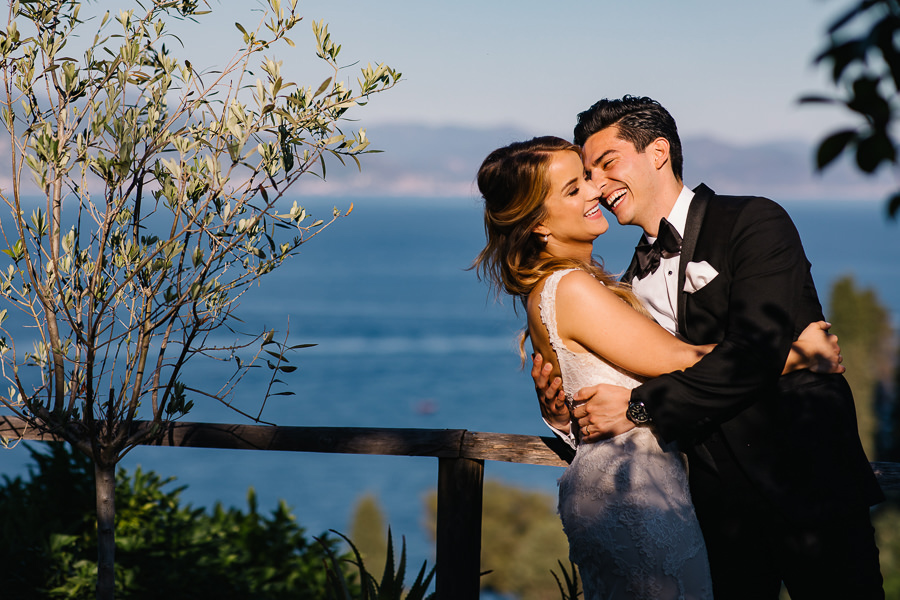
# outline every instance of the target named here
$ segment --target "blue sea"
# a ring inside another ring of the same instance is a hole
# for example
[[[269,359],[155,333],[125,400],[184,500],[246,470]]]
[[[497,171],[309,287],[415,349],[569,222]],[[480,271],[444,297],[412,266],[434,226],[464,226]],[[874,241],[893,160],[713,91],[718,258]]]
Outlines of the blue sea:
[[[515,338],[523,323],[509,299],[497,303],[468,267],[484,243],[479,202],[474,199],[370,199],[355,199],[355,210],[302,248],[302,253],[244,297],[239,313],[247,330],[289,329],[291,344],[316,343],[315,347],[299,350],[291,360],[299,369],[285,378],[296,395],[269,399],[262,418],[283,425],[350,427],[455,428],[483,431],[546,435],[527,370],[521,370]],[[433,544],[423,529],[425,496],[437,487],[437,459],[423,458],[163,448],[134,449],[121,464],[131,471],[138,465],[178,479],[175,485],[187,485],[181,497],[192,505],[210,507],[216,502],[245,508],[248,487],[256,489],[261,511],[274,509],[279,498],[286,500],[310,536],[332,528],[348,533],[353,507],[363,494],[376,494],[396,537],[405,536],[412,566],[433,562]],[[822,301],[826,304],[831,283],[839,276],[852,273],[860,285],[873,287],[897,326],[900,313],[900,225],[886,219],[882,203],[851,202],[837,203],[786,202],[804,241]],[[560,468],[487,462],[486,477],[554,494]],[[639,232],[614,223],[594,247],[611,272],[624,270]],[[186,421],[249,422],[228,409],[200,401]],[[0,472],[12,476],[26,473],[26,450],[0,451]],[[237,401],[243,410],[257,412],[265,384],[258,378],[239,390]],[[351,200],[311,200],[305,203],[314,215],[329,216],[334,205],[346,211]],[[205,367],[196,375],[214,381],[228,374]]]

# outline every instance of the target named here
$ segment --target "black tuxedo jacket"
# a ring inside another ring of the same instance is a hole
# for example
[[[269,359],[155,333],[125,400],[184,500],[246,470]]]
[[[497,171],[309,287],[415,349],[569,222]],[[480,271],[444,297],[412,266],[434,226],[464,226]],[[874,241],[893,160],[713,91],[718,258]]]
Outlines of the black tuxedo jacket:
[[[859,441],[854,403],[849,387],[842,375],[818,375],[806,370],[780,376],[792,342],[809,323],[824,319],[800,238],[788,214],[779,206],[766,198],[718,196],[702,183],[695,191],[684,232],[679,274],[678,331],[685,339],[694,344],[716,343],[718,347],[691,368],[654,378],[632,391],[632,399],[645,402],[658,433],[667,441],[678,440],[690,458],[691,469],[706,469],[717,473],[716,485],[750,486],[763,501],[795,521],[835,515],[849,508],[872,505],[884,499]],[[691,294],[684,291],[687,265],[704,261],[719,273],[705,285]],[[708,489],[710,478],[697,490],[692,475],[692,492],[696,502],[712,501],[721,490]],[[622,279],[630,283],[636,264],[635,259]]]

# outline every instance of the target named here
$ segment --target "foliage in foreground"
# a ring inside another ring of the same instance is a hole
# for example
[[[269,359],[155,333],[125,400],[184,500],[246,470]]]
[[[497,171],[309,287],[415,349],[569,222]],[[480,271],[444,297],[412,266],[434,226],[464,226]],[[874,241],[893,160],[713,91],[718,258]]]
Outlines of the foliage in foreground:
[[[838,92],[831,96],[812,95],[802,98],[801,102],[824,103],[841,105],[857,118],[858,125],[833,132],[821,141],[817,154],[817,167],[822,170],[843,154],[851,155],[863,173],[873,173],[883,166],[897,168],[898,156],[895,140],[896,126],[900,109],[900,49],[896,41],[900,28],[900,4],[895,0],[852,0],[850,7],[829,25],[827,47],[816,57],[816,63],[830,65],[830,76]],[[900,190],[896,190],[887,200],[887,212],[894,218],[900,210]]]
[[[563,578],[561,581],[560,576],[554,571],[552,573],[557,583],[561,596],[561,600],[577,600],[581,594],[577,570],[574,564],[570,562],[568,571],[562,561],[558,561]]]
[[[252,488],[248,495],[248,509],[244,511],[217,506],[210,512],[180,504],[181,488],[167,489],[172,480],[138,468],[132,475],[120,468],[117,475],[117,528],[116,597],[122,599],[176,599],[198,598],[276,600],[319,599],[325,597],[327,575],[322,562],[328,560],[334,569],[344,564],[339,556],[339,540],[323,534],[318,543],[306,540],[304,531],[283,501],[270,516],[260,515]],[[93,599],[96,580],[96,524],[93,518],[93,467],[87,457],[63,444],[50,444],[46,455],[30,449],[37,466],[29,469],[29,480],[4,476],[0,490],[0,564],[5,572],[3,598],[40,599],[44,598]],[[346,574],[347,589],[355,595],[359,590],[355,575]]]
[[[327,563],[328,585],[328,600],[404,600],[434,600],[435,594],[426,594],[434,574],[434,567],[426,575],[427,561],[423,564],[415,580],[409,590],[405,589],[406,553],[405,538],[402,543],[400,561],[395,570],[393,543],[391,531],[388,529],[386,556],[384,571],[380,582],[375,579],[366,568],[361,554],[348,537],[334,531],[346,540],[353,552],[355,560],[340,559],[329,551],[329,559]],[[347,580],[341,562],[348,562],[358,569],[361,591],[359,595],[354,595],[353,585]]]

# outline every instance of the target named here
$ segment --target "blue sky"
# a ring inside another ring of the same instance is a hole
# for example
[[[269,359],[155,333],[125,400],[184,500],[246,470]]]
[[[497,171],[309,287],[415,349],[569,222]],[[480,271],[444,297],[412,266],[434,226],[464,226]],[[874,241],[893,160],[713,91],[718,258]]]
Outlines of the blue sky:
[[[824,46],[826,25],[849,5],[849,0],[635,0],[614,2],[598,0],[457,0],[450,2],[402,0],[300,0],[300,11],[307,21],[298,26],[295,51],[278,51],[288,79],[316,87],[321,78],[310,62],[312,38],[308,21],[323,19],[330,24],[331,37],[343,45],[341,58],[346,62],[386,62],[403,73],[405,82],[373,101],[365,110],[367,122],[413,121],[418,123],[484,126],[512,125],[536,132],[570,136],[575,114],[600,98],[632,93],[656,97],[675,115],[683,135],[710,135],[722,140],[743,143],[777,139],[816,140],[848,118],[835,109],[797,105],[797,98],[806,93],[830,90],[824,69],[812,67],[812,58]],[[214,14],[203,18],[203,27],[184,36],[187,53],[197,65],[221,62],[224,49],[234,49],[240,41],[232,22],[240,19],[245,26],[256,19],[243,3],[213,0]]]

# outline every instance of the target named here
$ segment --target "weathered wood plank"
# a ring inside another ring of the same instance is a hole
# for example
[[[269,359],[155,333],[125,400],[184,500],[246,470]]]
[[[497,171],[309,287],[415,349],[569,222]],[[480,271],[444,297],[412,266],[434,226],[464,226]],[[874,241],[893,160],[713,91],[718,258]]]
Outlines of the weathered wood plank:
[[[554,437],[540,437],[516,434],[473,432],[467,431],[463,439],[461,453],[464,457],[499,461],[564,467],[568,464],[562,457],[572,452],[562,441]]]
[[[4,415],[0,417],[0,435],[11,440],[19,439],[48,442],[53,441],[61,441],[61,438],[53,435],[27,426],[23,420],[14,416]]]
[[[207,423],[178,422],[170,425],[158,438],[145,445],[279,451],[440,457],[459,457],[464,430],[442,429],[415,429],[269,426]],[[11,439],[19,438],[40,441],[55,441],[56,437],[28,427],[18,417],[0,416],[0,434]],[[150,422],[142,421],[134,423],[136,429],[149,428]]]
[[[154,445],[219,448],[331,453],[448,457],[458,457],[464,430],[440,429],[404,429],[336,427],[302,427],[242,425],[203,423],[175,423]]]
[[[154,445],[189,447],[387,455],[424,456],[443,458],[463,458],[565,467],[566,446],[557,438],[449,429],[421,429],[294,427],[201,423],[175,423]],[[12,439],[52,441],[58,437],[25,426],[19,417],[0,416],[0,435]],[[882,489],[886,491],[900,491],[900,463],[873,462],[873,467]],[[148,422],[138,422],[136,427],[147,427]]]
[[[436,574],[435,587],[436,597],[458,600],[478,600],[480,587],[480,563],[484,460],[439,458],[438,507],[436,535]]]

